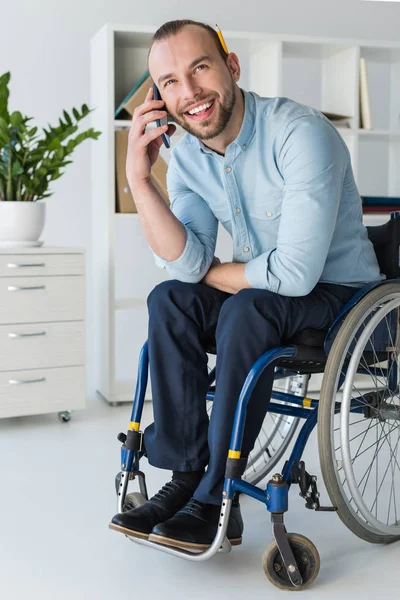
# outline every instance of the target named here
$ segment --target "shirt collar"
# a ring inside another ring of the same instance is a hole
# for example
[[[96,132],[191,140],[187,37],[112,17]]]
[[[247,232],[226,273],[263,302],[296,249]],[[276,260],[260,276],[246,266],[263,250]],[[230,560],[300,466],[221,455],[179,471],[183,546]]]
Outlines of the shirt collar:
[[[240,88],[244,97],[244,114],[242,124],[237,138],[228,146],[226,150],[233,144],[237,145],[240,150],[245,150],[249,145],[255,130],[255,116],[256,110],[255,103],[255,99],[252,93],[244,90]],[[208,148],[200,139],[196,138],[200,150],[204,153],[213,155],[215,152]]]

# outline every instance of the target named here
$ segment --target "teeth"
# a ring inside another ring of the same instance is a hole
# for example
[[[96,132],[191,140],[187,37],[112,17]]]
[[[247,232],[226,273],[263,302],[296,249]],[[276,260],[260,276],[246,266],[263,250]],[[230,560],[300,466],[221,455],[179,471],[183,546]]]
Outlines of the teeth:
[[[195,114],[201,111],[209,108],[212,104],[212,102],[208,102],[210,103],[207,103],[195,108],[195,109],[188,111],[191,115]]]

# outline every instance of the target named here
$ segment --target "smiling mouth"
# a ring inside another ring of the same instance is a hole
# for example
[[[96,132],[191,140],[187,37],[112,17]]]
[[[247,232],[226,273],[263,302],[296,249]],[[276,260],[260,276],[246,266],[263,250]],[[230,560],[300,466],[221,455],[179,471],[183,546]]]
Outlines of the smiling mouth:
[[[201,110],[197,110],[192,115],[188,110],[184,113],[190,120],[201,121],[207,119],[212,113],[214,109],[215,104],[215,100],[210,100],[212,101],[206,102],[200,106]]]

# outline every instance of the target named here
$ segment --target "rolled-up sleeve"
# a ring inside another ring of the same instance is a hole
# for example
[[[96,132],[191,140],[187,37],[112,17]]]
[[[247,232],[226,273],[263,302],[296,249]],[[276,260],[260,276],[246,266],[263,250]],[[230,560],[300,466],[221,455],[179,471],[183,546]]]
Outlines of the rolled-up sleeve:
[[[186,186],[175,165],[172,157],[167,174],[167,187],[170,200],[170,209],[178,220],[184,225],[186,233],[186,243],[182,253],[175,261],[168,261],[159,256],[150,248],[154,256],[156,264],[160,268],[165,269],[172,278],[189,283],[197,283],[203,279],[209,269],[213,259],[215,250],[218,226],[218,221],[203,198]]]
[[[322,118],[315,115],[308,115],[297,118],[289,124],[283,134],[281,143],[277,144],[276,161],[284,182],[282,206],[276,246],[248,262],[244,273],[251,287],[265,289],[287,296],[303,296],[308,294],[319,281],[326,261],[334,230],[343,188],[344,177],[350,160],[347,148],[334,127]]]

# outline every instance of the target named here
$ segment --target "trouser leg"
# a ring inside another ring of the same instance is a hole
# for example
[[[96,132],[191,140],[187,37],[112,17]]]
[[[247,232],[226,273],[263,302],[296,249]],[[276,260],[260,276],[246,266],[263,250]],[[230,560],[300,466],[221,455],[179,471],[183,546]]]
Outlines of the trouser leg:
[[[217,504],[221,502],[221,498],[226,461],[237,400],[246,377],[254,362],[267,350],[278,346],[301,330],[309,328],[320,329],[327,329],[343,305],[354,292],[348,288],[320,283],[307,297],[284,297],[264,290],[252,289],[245,289],[227,299],[221,308],[216,331],[217,353],[216,376],[216,390],[209,427],[208,441],[210,456],[208,469],[194,494],[197,500],[208,503]],[[263,422],[269,402],[273,381],[273,370],[266,370],[260,378],[249,402],[242,448],[242,456],[246,457],[253,447]]]
[[[209,452],[207,439],[208,421],[205,399],[208,387],[207,355],[205,351],[207,340],[215,338],[215,330],[221,306],[230,295],[203,284],[191,284],[173,280],[164,282],[154,288],[148,299],[149,323],[148,339],[150,374],[153,399],[154,423],[145,429],[145,446],[149,463],[154,466],[179,471],[197,471],[203,469],[208,462]]]

